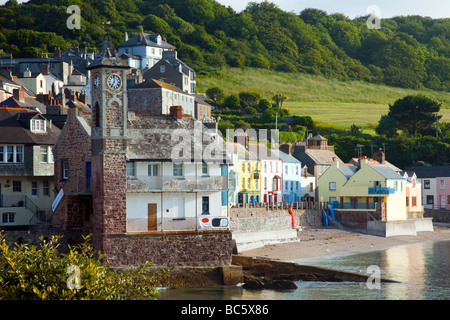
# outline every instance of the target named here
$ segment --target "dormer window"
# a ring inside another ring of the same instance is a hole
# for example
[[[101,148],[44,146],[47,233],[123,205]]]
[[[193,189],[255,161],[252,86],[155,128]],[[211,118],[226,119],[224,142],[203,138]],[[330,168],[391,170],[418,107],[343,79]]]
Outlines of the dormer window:
[[[165,67],[166,66],[162,65],[160,67],[160,73],[165,73]]]
[[[32,119],[30,125],[31,131],[34,132],[46,132],[46,124],[45,120],[41,119]]]

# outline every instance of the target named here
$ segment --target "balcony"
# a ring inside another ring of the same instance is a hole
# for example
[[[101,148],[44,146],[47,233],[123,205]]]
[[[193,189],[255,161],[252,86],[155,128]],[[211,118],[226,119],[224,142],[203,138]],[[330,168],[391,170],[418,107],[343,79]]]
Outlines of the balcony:
[[[368,194],[371,195],[390,195],[395,193],[395,189],[393,188],[374,187],[373,187],[372,188],[368,188]]]
[[[216,176],[212,177],[208,176],[197,177],[193,176],[186,176],[180,177],[172,176],[168,177],[154,176],[136,176],[136,177],[127,177],[127,188],[128,192],[187,192],[210,191],[220,191],[227,190],[227,176]]]
[[[338,210],[375,210],[376,208],[376,203],[368,203],[368,204],[364,202],[355,203],[355,204],[351,202],[344,202],[342,203],[342,207],[341,209],[341,204],[336,201],[332,203],[332,205],[333,209]]]

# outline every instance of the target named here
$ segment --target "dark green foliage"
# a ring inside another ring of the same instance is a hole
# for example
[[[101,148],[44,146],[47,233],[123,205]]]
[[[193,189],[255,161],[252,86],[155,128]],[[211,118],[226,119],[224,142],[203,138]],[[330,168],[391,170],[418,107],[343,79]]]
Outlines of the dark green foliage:
[[[0,50],[18,57],[33,54],[52,53],[55,47],[66,49],[73,44],[87,45],[90,50],[98,49],[106,34],[110,34],[116,46],[121,43],[123,31],[135,35],[142,30],[161,34],[177,47],[180,58],[201,72],[213,68],[220,68],[226,65],[241,68],[250,67],[279,70],[285,72],[302,72],[327,76],[341,80],[350,80],[354,79],[410,88],[427,87],[434,90],[448,91],[450,87],[450,19],[433,19],[417,16],[398,17],[382,20],[382,29],[368,29],[366,25],[367,16],[351,19],[339,13],[329,14],[319,9],[306,9],[299,13],[282,11],[276,4],[268,1],[248,3],[246,9],[238,13],[216,1],[204,0],[36,0],[21,4],[14,0],[10,0],[0,7]],[[70,5],[79,5],[81,10],[81,30],[69,30],[66,26],[67,15],[66,8]]]

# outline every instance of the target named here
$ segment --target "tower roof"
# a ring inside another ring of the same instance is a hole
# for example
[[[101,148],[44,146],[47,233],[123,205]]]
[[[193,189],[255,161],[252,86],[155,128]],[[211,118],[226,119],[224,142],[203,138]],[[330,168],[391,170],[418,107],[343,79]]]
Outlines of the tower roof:
[[[127,69],[131,67],[122,59],[112,43],[109,37],[107,36],[104,41],[102,47],[92,63],[86,69],[92,69],[104,66],[108,67],[127,68]]]

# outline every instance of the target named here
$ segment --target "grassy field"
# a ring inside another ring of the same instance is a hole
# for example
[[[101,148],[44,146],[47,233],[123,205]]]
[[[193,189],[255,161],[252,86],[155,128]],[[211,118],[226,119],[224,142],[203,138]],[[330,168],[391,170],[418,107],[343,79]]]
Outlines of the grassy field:
[[[327,125],[343,129],[349,129],[353,123],[354,124],[362,128],[363,132],[373,134],[380,117],[388,112],[388,105],[384,104],[345,103],[333,102],[297,102],[285,101],[284,106],[291,110],[291,113],[297,115],[309,115],[317,122],[321,122],[323,127],[327,127]],[[442,121],[450,122],[450,109],[441,109]]]
[[[382,115],[387,113],[388,105],[407,95],[414,94],[423,94],[442,103],[441,112],[444,121],[450,121],[450,92],[439,92],[426,89],[417,90],[398,88],[358,81],[339,81],[313,75],[293,73],[285,73],[260,69],[246,69],[224,68],[215,76],[205,76],[199,75],[197,80],[198,92],[205,92],[209,87],[217,86],[223,89],[226,94],[236,94],[243,91],[255,91],[261,93],[263,97],[271,99],[278,92],[288,97],[283,106],[289,108],[294,115],[310,115],[314,121],[326,123],[341,128],[348,128],[353,124],[360,126],[365,132],[371,133]]]

